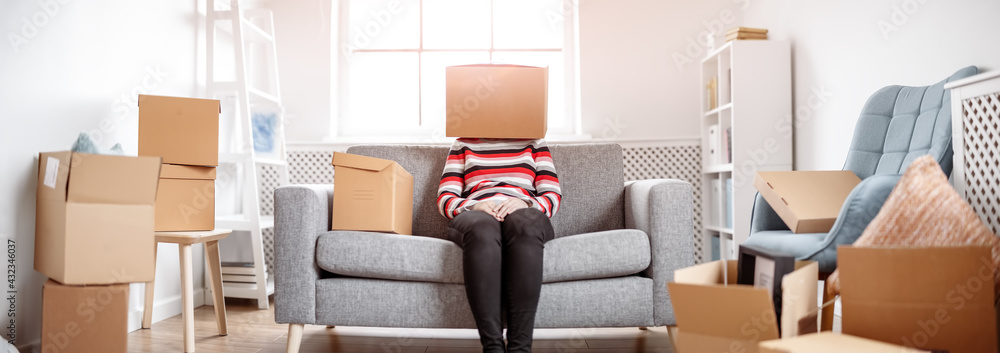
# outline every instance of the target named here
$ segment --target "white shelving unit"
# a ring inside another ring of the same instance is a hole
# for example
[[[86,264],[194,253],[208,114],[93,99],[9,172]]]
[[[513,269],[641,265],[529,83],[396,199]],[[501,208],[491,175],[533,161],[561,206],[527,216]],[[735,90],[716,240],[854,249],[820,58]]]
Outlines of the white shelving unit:
[[[756,191],[752,183],[757,171],[792,170],[792,128],[790,47],[788,42],[768,40],[738,40],[729,42],[710,53],[701,63],[701,98],[702,180],[703,184],[702,203],[703,234],[704,248],[709,250],[717,240],[720,258],[735,259],[737,249],[748,237],[753,204]],[[705,251],[703,260],[712,261],[712,252]],[[707,88],[714,79],[716,90]],[[731,185],[727,185],[726,180],[731,180]],[[725,148],[727,141],[731,148]],[[731,214],[731,222],[726,221]]]

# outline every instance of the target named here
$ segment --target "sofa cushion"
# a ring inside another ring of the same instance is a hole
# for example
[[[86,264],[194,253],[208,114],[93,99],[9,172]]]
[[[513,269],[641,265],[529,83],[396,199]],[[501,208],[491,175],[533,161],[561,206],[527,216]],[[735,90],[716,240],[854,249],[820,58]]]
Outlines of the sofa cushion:
[[[318,240],[316,258],[320,268],[338,275],[367,278],[444,283],[463,283],[462,249],[450,241],[429,237],[353,231],[331,231],[321,235]],[[644,232],[637,230],[623,229],[556,238],[545,245],[543,283],[616,277],[638,273],[646,269],[650,262],[650,250],[648,238]]]

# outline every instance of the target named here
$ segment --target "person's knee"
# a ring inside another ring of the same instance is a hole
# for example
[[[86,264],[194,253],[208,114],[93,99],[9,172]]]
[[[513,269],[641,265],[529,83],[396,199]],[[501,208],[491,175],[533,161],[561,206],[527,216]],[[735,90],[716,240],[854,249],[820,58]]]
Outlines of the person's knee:
[[[506,216],[503,225],[504,238],[523,237],[535,237],[543,241],[551,240],[553,233],[551,222],[545,214],[535,209],[525,208],[516,211]]]
[[[463,212],[454,218],[450,227],[461,236],[461,244],[466,244],[480,242],[499,241],[500,233],[500,224],[494,217],[482,211],[471,210]]]

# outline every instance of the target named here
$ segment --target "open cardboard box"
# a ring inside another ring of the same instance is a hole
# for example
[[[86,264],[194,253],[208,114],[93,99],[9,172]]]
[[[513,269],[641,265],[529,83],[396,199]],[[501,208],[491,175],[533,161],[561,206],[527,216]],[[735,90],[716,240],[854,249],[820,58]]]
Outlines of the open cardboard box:
[[[335,152],[331,163],[335,166],[333,204],[331,230],[349,230],[383,232],[390,232],[398,234],[412,234],[413,177],[394,161],[344,153]]]
[[[737,351],[758,352],[758,342],[779,338],[778,324],[771,295],[763,288],[735,284],[737,280],[737,261],[729,260],[701,264],[675,271],[674,282],[668,283],[668,289],[677,320],[677,348],[680,353],[723,352]],[[791,337],[816,331],[818,302],[817,297],[818,264],[810,261],[797,261],[795,271],[785,275],[782,281],[782,299],[781,337]]]
[[[759,343],[760,353],[842,353],[846,352],[855,353],[918,353],[927,351],[913,349],[872,340],[830,332],[822,332],[785,339],[767,341]]]
[[[848,195],[861,180],[851,171],[768,171],[757,173],[753,185],[793,233],[825,233],[831,229]]]
[[[501,64],[478,64],[446,67],[446,137],[486,138],[537,139],[544,138],[547,130],[548,67],[541,67]]]
[[[882,248],[840,246],[838,250],[838,264],[840,275],[843,312],[842,333],[909,347],[953,353],[971,353],[998,352],[997,315],[993,287],[993,269],[990,247]]]
[[[166,164],[162,164],[156,202],[156,231],[210,231],[215,229],[215,190],[216,168]]]
[[[40,154],[36,198],[36,218],[34,268],[39,272],[64,284],[101,284],[153,281],[155,241],[154,234],[155,202],[160,164],[160,157],[132,157],[86,154],[65,151]]]

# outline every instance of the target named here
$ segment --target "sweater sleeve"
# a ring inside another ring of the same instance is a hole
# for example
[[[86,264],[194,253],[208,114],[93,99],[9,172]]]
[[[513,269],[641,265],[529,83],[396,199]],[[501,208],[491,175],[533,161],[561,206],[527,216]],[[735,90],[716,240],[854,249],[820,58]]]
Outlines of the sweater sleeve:
[[[463,206],[467,205],[471,205],[468,199],[461,197],[464,188],[465,164],[464,153],[457,140],[452,146],[448,155],[439,186],[437,202],[439,213],[451,220],[461,212]]]
[[[543,140],[539,140],[533,155],[536,167],[536,175],[534,181],[534,186],[536,193],[535,202],[533,207],[543,212],[550,218],[555,215],[559,208],[561,200],[561,190],[556,170],[549,149]]]

